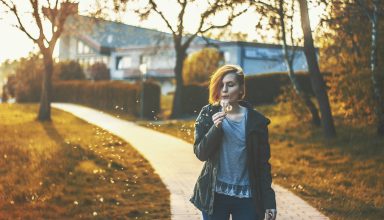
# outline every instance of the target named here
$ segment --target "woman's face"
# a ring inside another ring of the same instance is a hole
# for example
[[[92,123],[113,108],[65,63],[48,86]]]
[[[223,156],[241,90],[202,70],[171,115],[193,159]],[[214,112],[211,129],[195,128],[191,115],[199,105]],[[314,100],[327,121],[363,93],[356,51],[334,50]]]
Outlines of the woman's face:
[[[243,91],[243,87],[238,83],[236,76],[234,73],[228,73],[223,77],[221,86],[220,97],[221,100],[224,101],[231,103],[233,103],[237,102],[240,98]]]

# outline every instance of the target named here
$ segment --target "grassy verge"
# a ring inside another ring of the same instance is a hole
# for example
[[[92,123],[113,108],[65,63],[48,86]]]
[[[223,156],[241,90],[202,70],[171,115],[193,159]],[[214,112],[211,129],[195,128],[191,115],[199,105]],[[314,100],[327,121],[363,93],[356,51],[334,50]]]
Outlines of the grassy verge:
[[[270,127],[271,158],[273,179],[274,182],[283,186],[298,195],[332,219],[358,220],[367,219],[384,219],[384,172],[381,172],[384,168],[384,139],[377,138],[374,126],[352,126],[346,123],[339,117],[335,116],[335,122],[337,127],[338,137],[330,141],[323,140],[321,129],[312,127],[310,124],[301,122],[287,114],[282,113],[276,106],[264,106],[257,108],[272,120]],[[179,137],[193,144],[194,120],[187,121],[172,121],[161,124],[150,122],[141,122],[141,125]]]
[[[52,113],[52,122],[46,122],[42,123],[35,120],[37,109],[37,105],[1,104],[0,109],[0,213],[0,219],[126,219],[170,219],[169,193],[160,179],[145,159],[127,143],[115,136],[101,129],[76,118],[67,113],[54,109]]]

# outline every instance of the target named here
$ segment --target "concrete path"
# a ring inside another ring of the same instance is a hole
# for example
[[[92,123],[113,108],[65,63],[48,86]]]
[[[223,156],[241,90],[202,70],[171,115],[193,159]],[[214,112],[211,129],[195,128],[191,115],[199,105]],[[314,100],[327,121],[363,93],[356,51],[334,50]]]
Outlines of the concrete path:
[[[202,219],[200,212],[188,201],[193,190],[194,184],[198,176],[203,164],[194,155],[191,144],[169,135],[136,125],[135,123],[123,120],[97,110],[73,104],[53,103],[53,107],[69,112],[78,117],[90,123],[100,127],[118,136],[128,142],[142,154],[151,164],[167,187],[171,194],[171,212],[173,220],[187,220]],[[277,185],[273,185],[277,199],[277,207],[278,213],[277,220],[324,220],[329,219],[307,203],[287,190]]]

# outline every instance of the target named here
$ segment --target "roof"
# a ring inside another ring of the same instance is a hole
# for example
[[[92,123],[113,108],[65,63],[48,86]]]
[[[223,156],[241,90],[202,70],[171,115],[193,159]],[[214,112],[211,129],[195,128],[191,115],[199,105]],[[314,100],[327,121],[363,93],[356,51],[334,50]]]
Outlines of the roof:
[[[137,46],[158,45],[169,45],[173,44],[173,38],[172,34],[167,33],[156,30],[129,25],[119,22],[110,21],[101,19],[78,15],[69,18],[67,22],[76,24],[76,30],[78,36],[85,38],[97,44],[98,47],[107,48],[126,48],[132,46],[139,47]],[[205,44],[206,42],[203,38],[198,36],[193,42],[196,44]],[[210,42],[222,42],[210,39],[209,39]],[[81,30],[80,34],[77,30]]]

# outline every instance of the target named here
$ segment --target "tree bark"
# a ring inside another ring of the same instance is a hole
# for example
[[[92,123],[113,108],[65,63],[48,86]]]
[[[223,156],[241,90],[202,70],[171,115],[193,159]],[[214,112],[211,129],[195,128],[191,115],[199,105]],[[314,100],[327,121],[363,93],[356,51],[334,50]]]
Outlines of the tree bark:
[[[306,0],[299,0],[301,19],[301,24],[304,35],[304,50],[306,58],[311,79],[311,84],[318,102],[321,114],[321,120],[323,127],[324,133],[326,138],[332,138],[336,136],[336,132],[330,107],[328,95],[325,88],[325,84],[319,69],[316,53],[314,46],[310,25],[307,2]]]
[[[50,104],[51,102],[52,82],[51,77],[52,79],[53,69],[53,62],[52,55],[43,54],[44,60],[44,67],[45,73],[44,71],[42,89],[40,100],[40,106],[38,116],[38,120],[41,121],[50,121],[51,119],[51,108]]]
[[[303,100],[306,106],[310,112],[312,117],[312,123],[316,126],[320,126],[321,124],[319,114],[317,109],[315,105],[311,100],[309,96],[304,92],[298,81],[293,68],[293,59],[289,57],[288,53],[286,35],[286,30],[284,20],[284,15],[283,0],[279,0],[279,18],[281,27],[282,35],[284,60],[288,68],[288,75],[295,91],[298,96]]]
[[[182,72],[183,68],[184,61],[186,57],[186,49],[185,49],[181,46],[175,46],[176,58],[176,63],[174,69],[175,76],[176,82],[176,88],[173,101],[172,111],[171,118],[179,118],[182,114],[182,102],[184,87]]]
[[[378,60],[377,47],[378,34],[379,20],[379,14],[378,9],[379,5],[379,1],[375,0],[373,2],[373,11],[371,19],[371,26],[372,30],[371,37],[371,71],[372,75],[371,76],[376,104],[375,108],[376,116],[378,121],[377,128],[377,134],[380,136],[384,136],[384,104],[382,94],[382,79],[380,79],[380,74],[379,72],[377,58]]]

